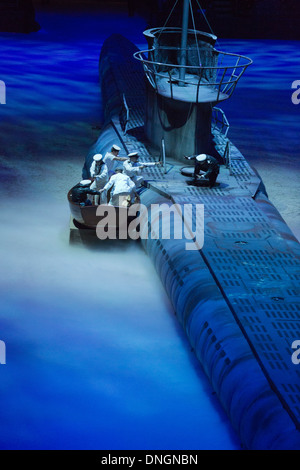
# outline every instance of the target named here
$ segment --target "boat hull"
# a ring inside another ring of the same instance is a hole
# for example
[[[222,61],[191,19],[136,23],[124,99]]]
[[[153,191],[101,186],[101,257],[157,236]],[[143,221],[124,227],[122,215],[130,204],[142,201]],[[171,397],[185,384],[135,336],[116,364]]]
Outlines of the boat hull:
[[[120,232],[127,231],[129,225],[136,217],[128,214],[128,207],[117,207],[106,204],[86,206],[82,206],[73,202],[71,198],[71,189],[68,194],[68,199],[71,215],[73,219],[77,224],[80,227],[96,230],[96,229],[115,230]],[[139,199],[135,202],[138,203]]]

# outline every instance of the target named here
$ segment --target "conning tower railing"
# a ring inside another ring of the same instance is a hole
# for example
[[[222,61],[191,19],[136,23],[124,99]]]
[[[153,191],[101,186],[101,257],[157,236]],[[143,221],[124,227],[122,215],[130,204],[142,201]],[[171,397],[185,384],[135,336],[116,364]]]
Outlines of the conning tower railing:
[[[217,103],[230,98],[239,80],[247,68],[253,62],[250,58],[236,54],[223,52],[212,49],[201,65],[196,65],[198,52],[196,47],[190,47],[186,49],[188,58],[187,65],[181,65],[177,63],[177,58],[180,52],[180,48],[176,47],[154,47],[156,48],[136,52],[134,56],[137,60],[141,61],[147,78],[151,85],[160,95],[183,101],[198,103],[207,102],[212,102]],[[174,59],[174,63],[166,63],[156,60],[157,57],[169,57],[173,55]],[[180,80],[180,68],[185,68],[185,78]]]

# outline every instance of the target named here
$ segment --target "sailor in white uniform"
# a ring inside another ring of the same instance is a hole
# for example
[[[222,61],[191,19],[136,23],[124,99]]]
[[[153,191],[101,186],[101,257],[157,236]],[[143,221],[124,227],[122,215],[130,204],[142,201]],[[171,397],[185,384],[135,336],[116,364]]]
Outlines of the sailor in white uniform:
[[[111,149],[111,151],[106,153],[104,157],[104,163],[107,165],[108,171],[109,176],[114,175],[115,171],[118,166],[118,162],[123,162],[127,160],[127,158],[125,157],[120,157],[119,155],[120,149],[121,151],[120,147],[114,144]]]
[[[109,205],[118,206],[123,206],[127,207],[132,199],[134,194],[136,193],[136,187],[134,183],[127,175],[123,174],[121,168],[116,168],[116,174],[113,175],[105,186],[102,191],[107,194],[107,190],[111,190],[110,194],[110,198]]]
[[[143,183],[144,179],[142,175],[142,170],[145,168],[163,164],[160,162],[139,162],[139,156],[138,152],[133,152],[128,155],[128,159],[123,164],[123,173],[131,178],[135,184],[138,189]]]
[[[102,190],[109,179],[108,174],[108,170],[107,166],[104,162],[103,160],[103,156],[100,154],[96,154],[93,158],[93,162],[91,166],[90,171],[91,176],[94,180],[91,186],[91,189],[99,191]],[[100,197],[96,195],[94,198],[95,204],[99,204],[100,202]]]

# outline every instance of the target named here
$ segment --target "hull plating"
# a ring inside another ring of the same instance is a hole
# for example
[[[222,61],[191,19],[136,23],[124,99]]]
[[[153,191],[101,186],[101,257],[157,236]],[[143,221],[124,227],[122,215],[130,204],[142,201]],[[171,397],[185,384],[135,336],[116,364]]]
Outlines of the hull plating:
[[[244,446],[249,449],[300,449],[299,421],[300,411],[297,401],[299,394],[299,378],[287,352],[294,331],[300,331],[299,318],[296,312],[298,303],[296,270],[299,270],[299,244],[263,192],[261,182],[237,149],[232,146],[233,164],[230,173],[224,167],[220,174],[220,186],[211,190],[204,188],[187,188],[185,181],[178,178],[178,169],[173,161],[167,176],[161,172],[151,175],[147,190],[142,194],[142,202],[149,207],[153,203],[175,203],[180,205],[204,203],[206,210],[204,248],[200,251],[186,252],[184,240],[147,239],[143,242],[146,251],[152,260],[171,300],[176,314],[184,329],[195,352],[239,435]],[[154,151],[141,133],[141,122],[144,118],[145,88],[142,72],[131,58],[135,46],[119,36],[111,36],[103,46],[100,61],[100,73],[107,125],[93,150],[103,151],[108,142],[117,141],[128,152],[138,148],[149,160]],[[128,92],[130,102],[131,78],[134,69],[134,96],[136,104],[133,118],[125,135],[120,120],[122,109],[122,94]]]

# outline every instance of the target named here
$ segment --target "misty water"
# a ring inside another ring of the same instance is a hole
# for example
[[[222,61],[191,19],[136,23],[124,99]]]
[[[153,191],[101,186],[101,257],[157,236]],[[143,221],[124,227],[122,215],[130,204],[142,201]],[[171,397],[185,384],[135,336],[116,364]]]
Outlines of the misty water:
[[[157,449],[240,448],[240,443],[190,348],[152,264],[138,242],[103,242],[89,245],[69,243],[69,210],[66,198],[67,190],[79,180],[84,159],[90,147],[98,137],[102,123],[101,104],[98,82],[98,61],[101,45],[116,21],[126,35],[134,24],[141,33],[145,25],[141,19],[128,19],[125,11],[98,14],[62,12],[56,15],[51,12],[42,12],[38,18],[43,28],[33,35],[1,34],[1,77],[7,85],[7,105],[1,107],[0,191],[1,203],[0,339],[6,343],[6,364],[0,368],[0,448]]]
[[[178,449],[239,449],[240,443],[188,343],[151,262],[138,242],[104,242],[91,245],[69,243],[69,210],[66,198],[67,190],[79,180],[85,155],[98,137],[103,122],[98,81],[98,60],[101,46],[106,37],[117,31],[141,46],[145,46],[141,34],[146,25],[140,17],[128,18],[126,11],[103,11],[99,12],[79,11],[39,12],[38,17],[42,30],[30,35],[0,34],[0,78],[7,84],[7,104],[0,109],[0,188],[1,202],[0,339],[6,342],[7,364],[0,367],[0,448]],[[238,46],[253,48],[253,43],[244,41]],[[247,126],[247,122],[239,120],[237,112],[237,126]],[[295,177],[297,168],[294,164],[291,174]],[[253,116],[248,128],[255,124]]]

